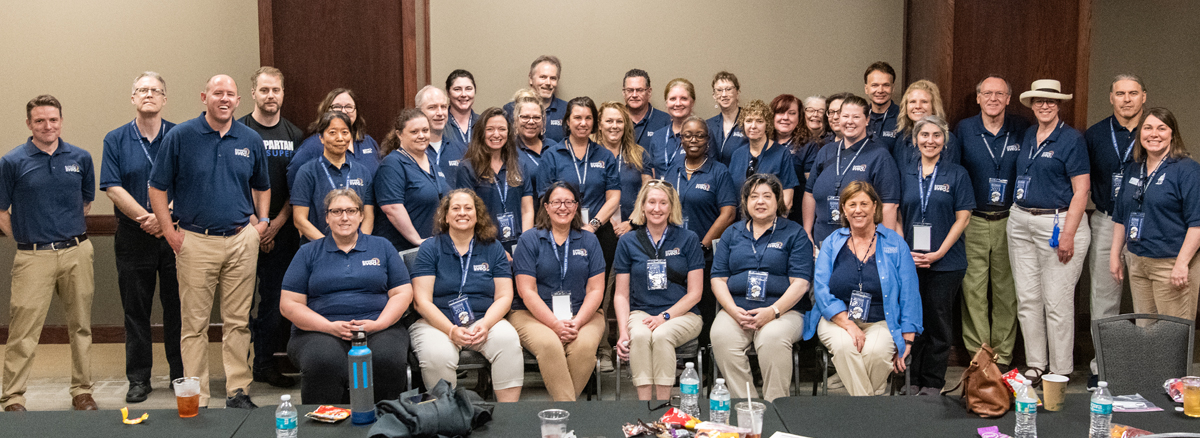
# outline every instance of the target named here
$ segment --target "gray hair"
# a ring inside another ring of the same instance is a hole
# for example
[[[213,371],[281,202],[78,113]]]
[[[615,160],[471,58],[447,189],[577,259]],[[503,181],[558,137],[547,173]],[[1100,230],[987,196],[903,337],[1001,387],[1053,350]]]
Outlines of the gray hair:
[[[819,103],[824,106],[826,103],[826,97],[822,95],[815,95],[807,97],[803,100],[802,109],[807,108],[815,104]]]
[[[133,82],[133,89],[136,89],[136,83],[142,79],[142,78],[149,77],[153,78],[159,82],[162,86],[165,92],[166,85],[165,80],[159,73],[152,71],[146,71],[136,76]]]
[[[429,97],[431,93],[436,92],[442,93],[443,95],[447,95],[444,91],[437,87],[432,85],[426,85],[417,92],[414,99],[416,107],[420,108],[425,102]]]
[[[1127,73],[1121,73],[1116,75],[1115,75],[1110,86],[1110,93],[1112,92],[1116,83],[1123,80],[1128,80],[1136,82],[1144,92],[1148,91],[1142,79],[1138,76],[1133,74]]]
[[[975,88],[977,94],[981,92],[982,83],[988,79],[992,79],[993,78],[1002,80],[1005,83],[1007,91],[1006,93],[1010,95],[1012,94],[1012,88],[1010,83],[1004,78],[996,74],[990,74],[978,82]]]
[[[940,117],[935,115],[929,115],[916,122],[912,131],[914,136],[920,132],[924,126],[931,124],[937,127],[942,132],[943,138],[948,137],[949,127],[946,121]]]

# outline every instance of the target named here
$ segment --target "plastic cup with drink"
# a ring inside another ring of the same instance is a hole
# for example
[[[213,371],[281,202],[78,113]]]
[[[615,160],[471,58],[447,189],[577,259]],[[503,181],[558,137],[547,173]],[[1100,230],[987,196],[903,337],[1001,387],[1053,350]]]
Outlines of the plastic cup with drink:
[[[541,421],[541,438],[562,438],[567,436],[567,421],[569,417],[569,412],[561,409],[548,409],[540,412],[538,415]]]
[[[178,412],[181,418],[187,418],[194,417],[198,414],[200,394],[200,379],[197,377],[183,377],[172,381],[176,395]]]
[[[1184,405],[1184,414],[1190,417],[1200,417],[1200,377],[1190,376],[1182,378],[1182,390]]]
[[[761,438],[762,431],[763,417],[765,410],[765,405],[762,403],[748,401],[737,403],[735,407],[737,413],[738,427],[752,430],[751,432],[745,435],[745,438]]]

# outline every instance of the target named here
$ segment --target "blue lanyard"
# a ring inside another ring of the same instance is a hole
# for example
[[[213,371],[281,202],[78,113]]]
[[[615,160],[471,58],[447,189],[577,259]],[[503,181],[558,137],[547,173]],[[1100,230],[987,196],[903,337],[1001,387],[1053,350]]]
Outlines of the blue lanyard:
[[[1122,164],[1128,162],[1130,154],[1136,141],[1136,136],[1132,131],[1131,134],[1132,139],[1129,146],[1126,150],[1123,157],[1119,149],[1119,145],[1115,133],[1116,129],[1116,123],[1115,119],[1110,119],[1111,123],[1111,137],[1113,146],[1118,158]]]
[[[739,127],[736,122],[732,128],[731,128],[728,136],[724,137],[720,146],[718,150],[718,156],[723,156],[724,147],[729,139],[734,136],[733,133],[739,130]],[[739,106],[737,117],[736,115],[735,120],[740,119],[740,113],[741,109]],[[721,122],[723,125],[724,121],[723,114],[719,114],[721,117]],[[724,134],[723,128],[720,132]]]
[[[583,159],[584,169],[581,175],[579,169],[579,159],[576,158],[570,138],[564,139],[564,145],[572,161],[575,172],[579,181],[579,189],[582,193],[584,184],[587,178],[588,168],[589,165],[588,160],[591,151],[590,142],[585,147],[585,155]]]
[[[678,146],[674,148],[674,151],[668,153],[667,150],[671,149],[670,144],[672,137],[672,133],[673,127],[669,125],[663,128],[665,138],[664,145],[664,165],[669,167],[670,164],[682,148],[681,141]]]
[[[323,159],[325,159],[325,162],[332,166],[332,162],[328,160],[321,156],[318,160],[319,167],[321,167],[327,177],[327,179],[331,186],[334,191],[339,188],[334,182],[329,171],[327,166],[319,162]],[[344,164],[345,164],[346,168],[345,175],[345,184],[341,187],[347,187],[350,179],[350,172],[351,164],[349,160],[346,160]]]
[[[560,273],[560,289],[563,289],[563,284],[565,281],[567,271],[569,256],[569,250],[570,232],[568,231],[567,237],[564,241],[564,243],[561,247],[564,248],[562,258],[559,257],[558,249],[560,248],[556,241],[552,231],[548,230],[549,237],[554,248],[554,254],[557,260],[561,261],[562,265]]]
[[[918,162],[918,172],[917,174],[919,186],[918,194],[920,198],[921,216],[922,220],[925,220],[927,206],[932,194],[933,189],[936,184],[936,178],[940,162],[935,165],[932,173],[930,177],[929,189],[925,189],[924,183],[924,179],[922,176],[923,166]]]
[[[450,119],[459,135],[463,140],[464,144],[470,144],[470,134],[472,126],[472,117],[468,116],[467,126],[465,131],[460,128],[456,120],[453,115],[450,115]]]
[[[470,242],[468,250],[465,259],[460,255],[462,274],[460,281],[459,295],[461,298],[463,291],[470,267],[470,261],[473,253],[474,241],[474,237]]]
[[[861,145],[849,162],[844,171],[840,165],[841,154],[844,148],[845,140],[843,140],[838,146],[836,155],[835,174],[837,181],[837,188],[835,191],[840,192],[840,190],[844,176],[850,169],[855,161],[866,145],[865,143]],[[865,141],[865,139],[859,141]]]
[[[506,169],[501,168],[501,172],[496,173],[495,177],[495,186],[501,202],[502,210],[507,214],[507,194],[509,187],[506,181],[506,178],[502,178],[502,174],[506,173]],[[503,186],[503,190],[501,190],[501,186]]]
[[[1145,195],[1148,191],[1151,185],[1151,182],[1154,178],[1168,163],[1165,157],[1154,172],[1147,177],[1146,175],[1147,171],[1148,161],[1143,164],[1140,177],[1144,178],[1140,181],[1141,195],[1141,200],[1134,199],[1138,204],[1138,210],[1140,212],[1145,199]]]
[[[1037,157],[1041,155],[1041,153],[1045,147],[1049,144],[1049,137],[1047,140],[1042,142],[1042,144],[1035,150],[1031,149],[1031,153],[1029,157],[1030,161],[1024,170],[1022,174],[1027,175],[1029,171]],[[1063,123],[1061,120],[1056,130],[1062,127]]]
[[[145,141],[145,140],[141,134],[139,129],[136,124],[136,120],[131,122],[131,125],[135,131],[137,137],[145,155],[150,163],[153,165],[154,161],[150,154],[148,150],[148,146]],[[160,126],[160,136],[162,130]]]
[[[425,176],[429,177],[433,182],[440,195],[441,193],[441,188],[439,184],[437,184],[436,165],[436,161],[430,159],[430,171],[426,173],[425,169],[421,169],[419,164],[412,155],[402,148],[399,150],[402,154],[410,159]],[[427,152],[426,156],[428,160],[429,156]]]
[[[749,221],[750,230],[751,246],[756,259],[757,265],[756,265],[760,270],[761,268],[762,255],[757,252],[757,247],[758,243],[755,239],[753,233],[753,229],[754,225],[753,220]],[[769,234],[773,236],[773,234],[776,228],[777,224],[778,217],[777,216],[773,223],[771,229],[766,233],[762,236]],[[764,253],[765,255],[765,248]]]
[[[1000,165],[1002,161],[1007,148],[1007,141],[1009,138],[1010,133],[1006,132],[1003,142],[1001,142],[1001,152],[1000,156],[998,160],[986,139],[986,135],[981,133],[981,139],[985,144],[985,148],[989,153],[997,169],[999,169]]]
[[[646,232],[648,237],[652,244],[653,248],[655,251],[655,258],[660,259],[662,258],[661,253],[661,249],[670,227],[664,228],[663,233],[658,242],[655,242],[650,232],[649,227],[646,227]]]

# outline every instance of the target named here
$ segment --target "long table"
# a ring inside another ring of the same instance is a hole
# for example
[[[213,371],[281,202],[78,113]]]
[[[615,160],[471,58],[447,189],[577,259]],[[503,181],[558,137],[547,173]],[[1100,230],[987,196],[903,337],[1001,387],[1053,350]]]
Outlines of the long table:
[[[179,418],[177,410],[141,410],[131,407],[130,417],[139,417],[147,411],[151,416],[142,424],[126,425],[121,420],[121,413],[117,410],[85,411],[54,411],[0,412],[0,437],[36,437],[45,436],[68,437],[152,437],[191,438],[230,437],[242,426],[245,419],[255,411],[239,409],[202,409],[198,416],[191,418]]]

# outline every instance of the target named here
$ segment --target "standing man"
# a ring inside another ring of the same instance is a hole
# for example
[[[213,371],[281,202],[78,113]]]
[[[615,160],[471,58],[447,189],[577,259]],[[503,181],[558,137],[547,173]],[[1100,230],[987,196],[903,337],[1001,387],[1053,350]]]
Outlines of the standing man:
[[[259,242],[258,267],[258,315],[249,321],[254,348],[253,380],[279,387],[290,387],[296,383],[294,378],[284,375],[275,367],[274,353],[286,351],[286,339],[290,324],[283,325],[279,309],[279,302],[283,277],[300,245],[299,234],[291,218],[290,192],[287,183],[287,170],[296,147],[304,140],[303,133],[295,124],[279,116],[284,97],[284,77],[281,71],[273,67],[265,66],[255,71],[251,78],[252,88],[251,96],[255,104],[253,112],[238,120],[260,135],[267,160],[271,190],[269,204],[269,223]]]
[[[655,131],[671,123],[671,119],[668,114],[660,110],[655,109],[649,102],[653,91],[648,73],[644,70],[635,68],[628,71],[624,76],[622,92],[624,97],[624,101],[630,114],[631,119],[634,123],[635,142],[644,147],[648,147]]]
[[[1012,360],[1016,337],[1017,298],[1008,252],[1007,225],[1015,181],[1017,158],[1024,133],[1029,125],[1024,118],[1005,112],[1011,97],[1011,87],[1005,79],[992,75],[978,83],[976,98],[981,110],[980,114],[960,122],[955,131],[963,146],[962,164],[971,176],[977,206],[965,231],[968,266],[963,282],[962,319],[964,344],[972,356],[984,342],[992,347],[1001,369],[1007,369]]]
[[[542,100],[545,111],[544,127],[545,131],[544,139],[554,142],[563,142],[564,134],[562,123],[567,102],[556,97],[557,83],[560,77],[561,69],[561,64],[558,58],[552,55],[542,55],[535,59],[531,65],[529,76],[529,85],[539,96]],[[511,120],[514,103],[510,102],[502,107],[507,115]]]
[[[1117,189],[1123,179],[1122,168],[1132,160],[1132,150],[1138,134],[1138,126],[1147,96],[1143,81],[1137,76],[1129,74],[1118,74],[1111,83],[1109,99],[1113,109],[1113,114],[1090,127],[1085,133],[1091,170],[1091,199],[1096,208],[1089,219],[1092,230],[1092,244],[1088,250],[1091,294],[1091,320],[1118,315],[1123,285],[1108,274],[1113,228],[1112,216]],[[1097,365],[1094,358],[1090,364],[1091,373],[1087,386],[1089,390],[1098,386]]]
[[[864,90],[871,103],[868,126],[868,133],[891,152],[896,142],[896,136],[897,118],[899,114],[899,107],[892,102],[892,95],[895,78],[895,70],[887,62],[879,61],[870,65],[864,74]]]
[[[131,100],[137,113],[135,120],[111,131],[104,138],[100,186],[115,206],[114,212],[118,224],[114,240],[114,248],[120,294],[124,310],[126,375],[129,383],[125,401],[132,403],[144,402],[151,391],[150,381],[153,359],[151,332],[151,316],[154,293],[157,284],[162,305],[164,346],[171,380],[184,376],[180,348],[180,310],[175,255],[163,236],[162,227],[156,216],[149,212],[148,182],[155,158],[161,149],[163,138],[176,124],[161,119],[161,111],[166,103],[165,80],[157,73],[148,71],[141,74],[134,81]]]
[[[240,100],[235,81],[227,75],[216,75],[209,80],[201,97],[206,109],[200,116],[180,124],[168,133],[151,174],[149,194],[153,212],[161,224],[172,223],[172,212],[168,205],[168,190],[174,193],[174,214],[178,219],[178,228],[163,227],[164,236],[176,254],[180,291],[182,330],[181,346],[185,375],[199,377],[201,381],[200,404],[206,406],[210,397],[208,363],[208,329],[215,292],[220,289],[221,316],[223,323],[222,360],[226,376],[226,407],[256,409],[246,391],[253,378],[248,361],[250,337],[248,325],[260,239],[269,225],[270,184],[266,154],[259,134],[232,119]]]
[[[72,374],[70,393],[74,410],[97,410],[90,371],[91,315],[94,290],[93,265],[93,247],[86,234],[85,217],[94,198],[95,182],[92,159],[89,153],[60,139],[62,116],[61,103],[53,96],[41,95],[28,102],[26,123],[33,136],[0,159],[0,230],[18,243],[11,275],[11,312],[2,379],[3,390],[0,399],[5,411],[25,411],[27,381],[33,365],[34,354],[52,298],[58,296],[66,315],[71,352]]]
[[[466,151],[467,144],[461,142],[461,138],[454,135],[444,135],[449,117],[449,100],[447,95],[443,90],[431,85],[427,85],[418,91],[414,98],[416,108],[420,109],[427,117],[430,125],[429,146],[435,154],[438,166],[445,175],[456,175],[459,163]]]

